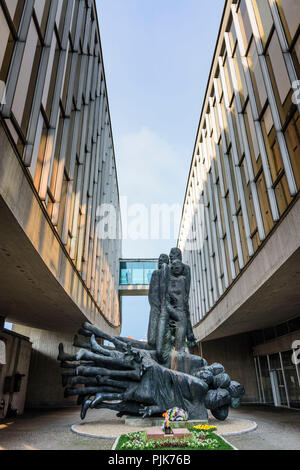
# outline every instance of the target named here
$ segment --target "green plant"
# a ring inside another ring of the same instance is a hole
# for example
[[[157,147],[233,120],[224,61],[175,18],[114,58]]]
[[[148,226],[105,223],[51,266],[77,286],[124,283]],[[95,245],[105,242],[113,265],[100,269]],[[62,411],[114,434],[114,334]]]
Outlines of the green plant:
[[[230,450],[234,449],[219,436],[211,432],[207,432],[190,428],[192,436],[182,439],[172,439],[163,441],[161,440],[147,440],[147,435],[145,431],[123,435],[120,438],[116,450],[170,450],[174,449],[181,450]]]

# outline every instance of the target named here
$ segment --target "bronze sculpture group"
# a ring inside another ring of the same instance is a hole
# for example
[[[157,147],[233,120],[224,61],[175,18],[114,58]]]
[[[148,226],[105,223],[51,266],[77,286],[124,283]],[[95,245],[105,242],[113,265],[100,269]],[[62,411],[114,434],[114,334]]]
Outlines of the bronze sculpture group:
[[[207,408],[219,421],[227,418],[230,406],[237,408],[245,391],[243,386],[237,382],[232,381],[221,364],[215,363],[209,366],[206,360],[199,356],[190,354],[189,349],[196,346],[196,340],[193,333],[189,308],[189,296],[191,280],[190,267],[182,262],[182,254],[178,248],[173,248],[169,255],[160,255],[158,269],[152,275],[149,290],[150,315],[148,330],[148,342],[138,341],[127,338],[110,336],[89,323],[85,323],[78,333],[90,341],[86,342],[75,336],[74,346],[81,349],[74,355],[66,354],[63,349],[63,344],[59,345],[59,360],[63,369],[62,380],[65,387],[65,396],[78,396],[78,402],[81,406],[81,418],[84,419],[89,408],[104,408],[114,410],[120,415],[148,417],[161,416],[168,409],[177,407],[186,411],[190,420],[204,420],[208,419]],[[112,346],[103,345],[104,341],[109,342]]]

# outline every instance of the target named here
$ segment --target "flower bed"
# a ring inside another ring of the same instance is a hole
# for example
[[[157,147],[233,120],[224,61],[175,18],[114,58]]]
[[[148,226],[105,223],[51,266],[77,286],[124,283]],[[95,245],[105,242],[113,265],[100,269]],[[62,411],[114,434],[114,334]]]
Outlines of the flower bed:
[[[117,445],[116,450],[170,450],[174,449],[183,450],[233,450],[233,448],[220,437],[212,432],[204,430],[192,428],[188,428],[193,433],[191,437],[178,440],[173,439],[169,441],[168,440],[164,441],[147,440],[147,435],[145,431],[123,435],[120,438]]]
[[[216,426],[210,425],[198,425],[194,426],[194,429],[203,431],[207,431],[212,432],[216,430],[217,430]]]

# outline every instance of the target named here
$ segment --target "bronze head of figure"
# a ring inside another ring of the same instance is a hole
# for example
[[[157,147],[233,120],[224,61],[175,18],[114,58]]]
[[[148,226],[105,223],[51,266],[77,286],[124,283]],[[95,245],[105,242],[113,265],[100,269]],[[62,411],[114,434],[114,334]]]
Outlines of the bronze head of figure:
[[[180,249],[178,248],[172,248],[170,252],[169,259],[170,257],[170,262],[173,263],[173,261],[178,260],[182,261],[182,253]]]
[[[179,277],[179,276],[184,274],[184,265],[181,260],[177,259],[175,259],[171,265],[171,272],[175,277]]]
[[[159,270],[161,268],[163,264],[167,264],[168,266],[169,262],[169,256],[165,254],[161,254],[158,261],[158,266]]]

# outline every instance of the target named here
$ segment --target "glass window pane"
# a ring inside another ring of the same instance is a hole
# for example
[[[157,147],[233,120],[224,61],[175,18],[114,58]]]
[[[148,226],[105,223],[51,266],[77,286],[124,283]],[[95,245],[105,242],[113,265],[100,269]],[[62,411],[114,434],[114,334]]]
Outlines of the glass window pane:
[[[1,33],[0,52],[0,80],[5,83],[6,83],[8,73],[13,51],[15,42],[12,36],[2,9],[0,4],[0,29]]]
[[[39,190],[41,177],[43,164],[45,155],[46,146],[47,142],[48,130],[44,121],[43,122],[43,126],[41,138],[40,143],[37,160],[35,173],[34,182],[35,187],[38,192]]]
[[[269,3],[265,0],[253,0],[253,4],[255,11],[255,13],[261,37],[264,44],[266,44],[273,25],[273,20],[269,5]]]
[[[60,158],[61,157],[60,152],[62,140],[62,135],[64,119],[63,118],[62,113],[60,113],[59,121],[57,131],[56,141],[54,153],[54,156],[51,163],[52,163],[49,174],[49,186],[51,191],[54,196],[56,188],[58,174],[59,170],[59,166],[61,165]]]
[[[253,167],[255,175],[256,175],[261,166],[258,162],[259,156],[260,156],[260,152],[256,133],[255,125],[250,104],[248,103],[246,107],[245,114],[244,113],[246,126],[247,129],[248,141],[250,147],[253,165]]]
[[[269,135],[274,125],[271,111],[270,106],[268,106],[264,114],[263,121],[267,135]]]
[[[261,69],[257,52],[255,43],[253,40],[248,55],[248,60],[251,72],[254,90],[259,111],[260,113],[267,99],[267,95],[264,83],[263,75]]]
[[[265,230],[266,234],[267,235],[273,227],[274,226],[274,222],[271,213],[270,205],[265,181],[263,172],[259,178],[256,184],[261,208],[264,225]]]
[[[238,13],[243,39],[245,50],[247,50],[250,40],[252,36],[252,29],[245,0],[241,0],[241,1]]]
[[[66,106],[68,95],[69,88],[70,84],[70,73],[72,61],[72,58],[73,56],[71,51],[69,51],[67,61],[66,71],[65,71],[63,88],[62,97],[62,104],[65,111],[66,111]]]
[[[290,196],[286,175],[283,175],[283,176],[278,183],[275,188],[275,192],[279,209],[280,215],[284,215],[283,214],[288,207],[292,201],[292,197]]]
[[[277,379],[278,383],[278,387],[280,396],[280,405],[287,406],[288,404],[288,403],[285,386],[283,373],[282,369],[276,371]]]
[[[300,36],[299,36],[294,47],[293,52],[292,50],[292,55],[295,67],[298,72],[298,76],[300,76],[300,65],[299,67],[300,61]]]
[[[262,121],[262,127],[264,134],[265,141],[268,154],[268,158],[273,182],[274,184],[279,176],[280,176],[284,169],[283,162],[276,135],[274,130],[270,133],[267,132],[273,123],[270,112],[268,114],[268,107]]]
[[[229,35],[231,46],[231,50],[233,51],[235,47],[237,40],[237,38],[235,28],[233,20],[230,28]]]
[[[62,187],[61,194],[59,209],[59,214],[57,228],[60,237],[62,236],[63,224],[65,212],[65,209],[67,197],[68,182],[65,176],[64,175]]]
[[[282,357],[283,365],[288,392],[289,396],[290,406],[294,408],[300,408],[300,387],[297,372],[296,366],[292,361],[292,357],[293,351],[292,350],[281,353]]]
[[[132,263],[134,264],[132,272],[132,283],[137,285],[145,283],[144,282],[144,276],[143,267],[141,263]]]
[[[16,31],[18,31],[24,7],[25,1],[23,0],[6,0],[6,5],[10,14],[11,19],[14,24]]]
[[[27,39],[21,66],[18,82],[12,107],[12,110],[24,134],[26,135],[27,128],[35,89],[34,86],[37,77],[41,54],[41,46],[35,26],[34,21],[31,20]],[[23,90],[28,90],[26,95]]]
[[[289,151],[290,158],[292,163],[294,173],[298,188],[300,190],[300,119],[299,114],[300,113],[296,112],[293,117],[286,130],[285,135],[286,140]]]
[[[42,35],[44,36],[46,29],[49,13],[50,6],[51,4],[51,0],[35,0],[35,4],[34,7],[37,18],[40,28]]]
[[[281,367],[279,353],[275,353],[277,354],[271,354],[269,357],[270,362],[270,366],[271,370],[281,369]]]
[[[241,59],[239,48],[237,47],[234,58],[235,67],[236,71],[236,75],[238,83],[240,93],[242,101],[243,105],[248,95],[248,92],[244,75],[244,71]]]
[[[58,6],[56,18],[56,24],[57,26],[60,39],[62,38],[65,20],[67,5],[68,7],[68,0],[61,0],[58,2]]]
[[[56,82],[56,78],[58,70],[58,66],[60,51],[58,43],[56,39],[55,34],[52,40],[50,56],[51,56],[48,64],[47,77],[45,84],[44,90],[43,103],[46,113],[48,119],[50,120],[52,105],[54,94]]]
[[[273,73],[274,80],[276,83],[280,98],[282,104],[284,102],[291,88],[291,84],[281,49],[277,35],[278,34],[274,31],[267,53],[267,57],[270,61]]]
[[[300,20],[300,15],[299,0],[277,0],[277,2],[283,23],[287,32],[292,40],[299,26]]]
[[[268,363],[267,358],[268,357],[264,356],[263,357],[259,357],[260,368],[261,374],[261,381],[263,389],[264,395],[265,403],[271,404],[275,403],[274,402],[271,383],[269,370],[268,367]]]
[[[230,72],[229,69],[228,58],[226,58],[224,65],[224,69],[225,79],[228,96],[229,103],[230,105],[233,95],[233,85]]]
[[[122,285],[126,285],[131,284],[132,280],[132,271],[130,267],[128,266],[129,264],[130,263],[122,262],[120,264],[120,284]]]
[[[17,85],[12,108],[14,115],[23,131],[24,135],[26,135],[35,89],[35,85],[38,73],[41,54],[41,44],[39,40],[35,25],[33,20],[31,20],[29,31],[22,61]],[[23,91],[27,89],[27,93]]]
[[[78,17],[79,2],[75,2],[74,9],[73,17],[72,21],[71,30],[71,38],[73,45],[74,43],[75,37],[75,33]]]

